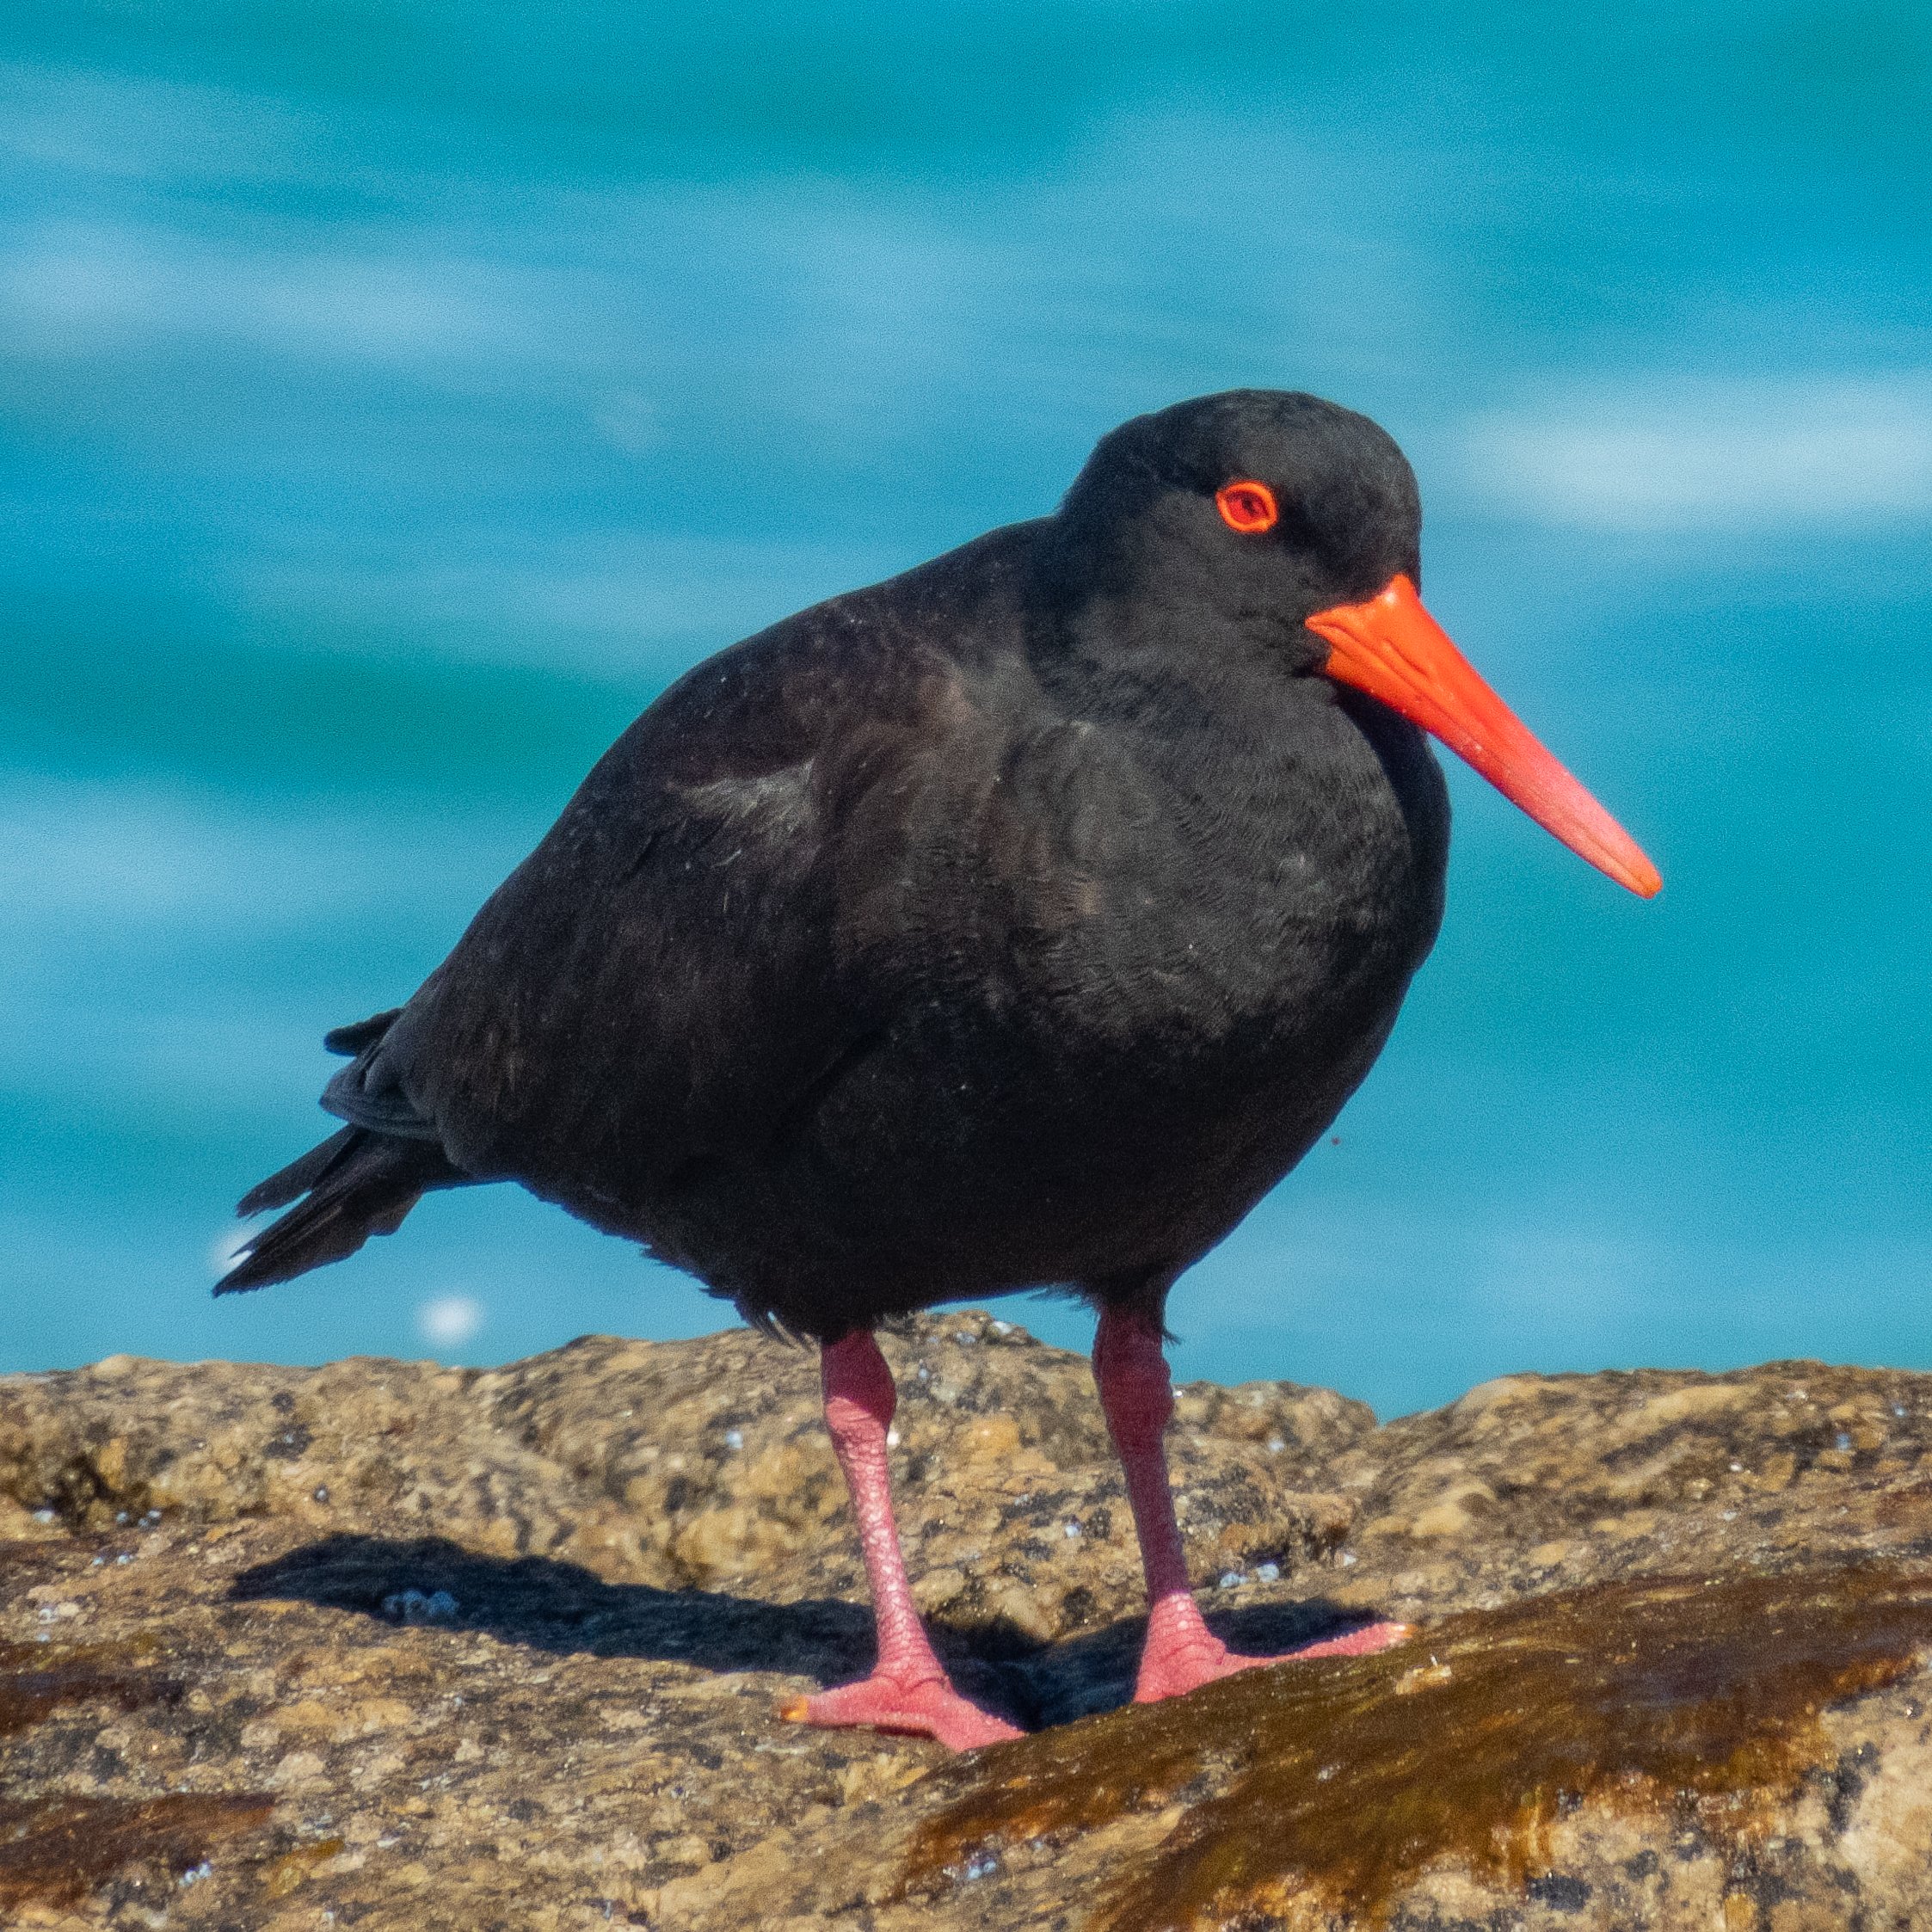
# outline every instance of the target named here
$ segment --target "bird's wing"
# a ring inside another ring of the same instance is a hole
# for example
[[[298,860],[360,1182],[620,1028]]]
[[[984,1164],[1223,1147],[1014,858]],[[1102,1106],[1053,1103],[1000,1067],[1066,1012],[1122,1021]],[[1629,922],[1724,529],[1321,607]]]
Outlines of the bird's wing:
[[[600,762],[545,839],[483,908],[458,945],[357,1067],[360,1085],[431,1124],[451,1157],[471,1175],[521,1178],[540,1192],[636,1200],[691,1160],[754,1151],[889,1024],[918,960],[882,975],[877,940],[896,915],[920,821],[944,809],[942,795],[985,761],[971,747],[979,720],[951,661],[852,600],[817,607],[703,664],[645,712]]]

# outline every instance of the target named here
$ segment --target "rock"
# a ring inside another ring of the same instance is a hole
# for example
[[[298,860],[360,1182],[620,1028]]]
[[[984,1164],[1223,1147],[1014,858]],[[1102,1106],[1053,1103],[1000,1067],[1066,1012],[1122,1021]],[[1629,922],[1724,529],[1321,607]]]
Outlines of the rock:
[[[963,1761],[926,1742],[788,1726],[775,1705],[866,1664],[870,1621],[809,1353],[744,1331],[663,1345],[598,1338],[487,1373],[366,1359],[310,1369],[114,1359],[67,1374],[0,1378],[0,1924],[57,1926],[661,1928],[1357,1926],[1873,1928],[1932,1918],[1932,1728],[1921,1657],[1932,1644],[1932,1377],[1785,1363],[1740,1373],[1513,1377],[1381,1429],[1359,1403],[1289,1384],[1183,1389],[1171,1443],[1191,1566],[1212,1619],[1242,1648],[1277,1648],[1374,1609],[1419,1624],[1416,1641],[1378,1658],[1281,1666],[1151,1709],[1124,1708],[1143,1608],[1130,1523],[1085,1363],[981,1313],[925,1317],[885,1339],[901,1388],[895,1466],[914,1585],[962,1683],[1038,1734]]]

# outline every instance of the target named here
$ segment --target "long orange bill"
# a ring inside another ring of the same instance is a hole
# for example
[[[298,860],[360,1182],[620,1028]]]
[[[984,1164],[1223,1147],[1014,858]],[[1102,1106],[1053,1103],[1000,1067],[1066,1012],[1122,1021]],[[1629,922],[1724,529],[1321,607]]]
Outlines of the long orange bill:
[[[1547,830],[1616,882],[1646,899],[1662,886],[1659,872],[1634,840],[1527,729],[1471,666],[1427,611],[1407,575],[1397,574],[1378,595],[1362,602],[1332,606],[1307,618],[1307,625],[1332,645],[1326,674],[1368,692],[1436,736]]]

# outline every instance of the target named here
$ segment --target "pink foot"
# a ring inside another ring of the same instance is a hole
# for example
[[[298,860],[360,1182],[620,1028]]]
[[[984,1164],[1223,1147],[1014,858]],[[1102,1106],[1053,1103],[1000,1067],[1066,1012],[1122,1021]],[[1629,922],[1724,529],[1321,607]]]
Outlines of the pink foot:
[[[1316,1658],[1369,1655],[1403,1641],[1413,1634],[1412,1626],[1382,1621],[1272,1657],[1258,1657],[1233,1652],[1196,1619],[1175,1620],[1181,1627],[1166,1631],[1152,1627],[1141,1661],[1134,1701],[1149,1702],[1188,1692],[1207,1683],[1258,1666]]]
[[[1024,1733],[961,1696],[943,1676],[909,1682],[876,1672],[871,1677],[812,1696],[791,1698],[779,1706],[778,1715],[784,1720],[823,1726],[864,1726],[930,1737],[960,1752],[1018,1737]]]

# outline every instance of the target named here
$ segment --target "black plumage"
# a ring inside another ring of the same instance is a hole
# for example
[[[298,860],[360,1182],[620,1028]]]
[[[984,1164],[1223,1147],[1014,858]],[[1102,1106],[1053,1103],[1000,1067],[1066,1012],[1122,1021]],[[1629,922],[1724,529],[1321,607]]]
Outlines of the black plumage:
[[[1055,1284],[1145,1304],[1227,1232],[1319,1136],[1368,1069],[1438,927],[1449,829],[1446,787],[1420,730],[1386,705],[1322,674],[1328,651],[1303,620],[1418,574],[1419,508],[1412,471],[1390,438],[1365,418],[1303,394],[1240,391],[1129,421],[1102,440],[1056,514],[998,530],[891,581],[828,600],[721,653],[672,686],[611,748],[548,834],[406,1006],[329,1037],[353,1056],[323,1103],[350,1125],[246,1197],[243,1212],[299,1203],[249,1245],[220,1292],[286,1279],[391,1230],[423,1190],[510,1180],[693,1273],[748,1317],[826,1341],[931,1302]],[[1215,498],[1231,476],[1266,479],[1280,520],[1260,535],[1230,528]]]

